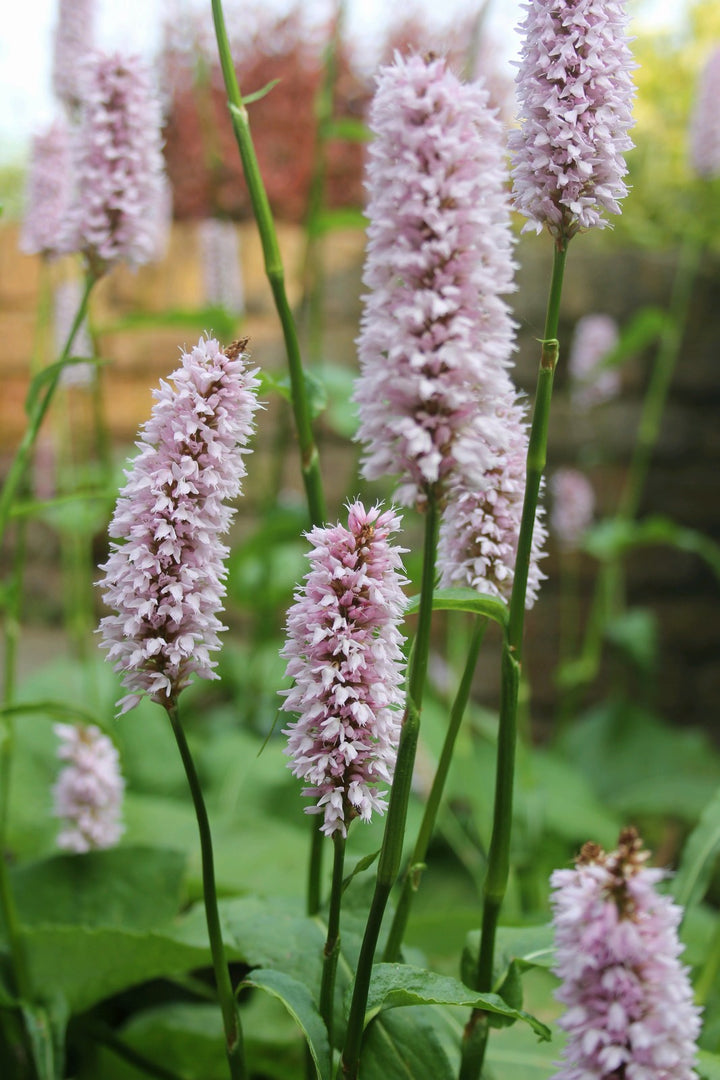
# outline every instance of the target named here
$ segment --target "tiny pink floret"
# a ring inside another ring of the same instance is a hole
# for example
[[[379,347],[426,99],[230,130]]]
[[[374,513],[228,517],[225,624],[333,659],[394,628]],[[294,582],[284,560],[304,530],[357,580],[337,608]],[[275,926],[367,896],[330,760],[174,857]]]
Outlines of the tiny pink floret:
[[[288,738],[289,768],[308,785],[302,793],[317,800],[306,812],[323,814],[322,832],[329,836],[338,831],[345,837],[350,821],[356,817],[368,822],[373,812],[383,813],[387,805],[383,787],[392,783],[400,730],[404,668],[400,624],[406,604],[401,549],[390,543],[390,536],[401,524],[394,511],[367,510],[358,501],[349,506],[348,523],[309,531],[311,568],[287,616],[287,640],[282,655],[288,658],[286,676],[294,680],[281,708],[298,716],[284,731]]]

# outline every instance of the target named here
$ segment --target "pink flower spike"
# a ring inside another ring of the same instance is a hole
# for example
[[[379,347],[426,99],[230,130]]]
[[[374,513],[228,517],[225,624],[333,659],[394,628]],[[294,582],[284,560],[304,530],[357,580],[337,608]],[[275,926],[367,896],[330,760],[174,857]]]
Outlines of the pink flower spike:
[[[551,1080],[607,1080],[618,1075],[630,1080],[698,1080],[694,1066],[701,1011],[694,1005],[688,970],[679,960],[682,949],[677,933],[683,910],[655,888],[665,873],[645,866],[648,857],[634,829],[622,830],[617,851],[607,854],[593,842],[583,846],[575,869],[556,870],[552,875],[556,960],[554,971],[562,983],[555,996],[567,1007],[558,1024],[569,1034],[561,1067]]]
[[[467,489],[461,481],[450,487],[448,501],[442,515],[438,548],[438,563],[441,587],[464,586],[476,589],[479,593],[509,601],[512,590],[524,497],[528,438],[525,410],[509,380],[505,398],[497,404],[497,417],[506,432],[507,449],[494,452],[494,464],[486,471],[481,487]],[[537,565],[544,554],[543,548],[547,535],[542,518],[542,508],[538,507],[533,534],[525,606],[531,609],[537,598],[541,582],[545,577]],[[483,442],[485,425],[480,421],[477,433],[479,443]],[[485,446],[485,455],[495,449]]]
[[[720,110],[717,105],[720,100],[720,46],[711,53],[700,76],[690,128],[690,158],[693,169],[700,178],[707,180],[720,176]]]
[[[551,480],[552,510],[550,521],[551,529],[557,538],[560,545],[565,551],[577,550],[584,534],[592,524],[595,507],[595,495],[591,484],[584,474],[573,468],[562,468],[555,471]]]
[[[41,254],[47,257],[57,257],[61,252],[61,233],[65,223],[65,218],[72,196],[72,161],[70,135],[67,125],[64,120],[56,120],[46,132],[33,136],[25,192],[25,208],[19,243],[20,250],[27,254]]]
[[[589,314],[581,318],[576,324],[571,345],[568,366],[572,382],[571,396],[573,404],[583,411],[616,397],[621,389],[620,375],[617,368],[600,366],[604,358],[617,346],[619,335],[617,323],[611,316],[602,314]]]
[[[130,693],[118,703],[122,713],[135,706],[143,695],[166,705],[189,683],[192,674],[214,679],[212,654],[220,648],[218,633],[224,629],[218,618],[225,592],[223,561],[229,552],[219,538],[228,530],[235,512],[224,503],[239,496],[256,408],[256,371],[247,368],[244,342],[236,342],[223,351],[216,340],[208,338],[183,355],[181,365],[155,393],[156,403],[138,441],[139,452],[127,473],[110,526],[111,551],[101,583],[107,605],[116,612],[101,620],[102,645]]]
[[[459,467],[466,473],[468,486],[480,484],[490,459],[476,456],[472,425],[482,416],[491,442],[500,446],[503,433],[496,429],[495,402],[506,386],[506,371],[514,344],[514,328],[504,296],[514,288],[510,219],[502,129],[481,84],[462,85],[442,60],[396,57],[393,64],[381,70],[369,120],[376,139],[370,144],[367,177],[368,246],[363,281],[368,289],[358,343],[361,372],[355,392],[360,421],[357,439],[364,444],[363,474],[370,481],[391,473],[401,477],[396,497],[404,504],[423,503],[430,487],[440,491]]]
[[[165,246],[170,218],[171,198],[161,150],[161,132],[162,120],[159,97],[145,66],[137,57],[96,53],[83,63],[79,79],[81,102],[79,123],[74,139],[76,187],[63,238],[63,251],[82,252],[94,274],[101,275],[121,260],[136,267],[160,257]]]
[[[400,548],[390,543],[390,537],[401,521],[392,510],[366,509],[358,501],[349,506],[348,526],[316,527],[309,532],[311,568],[287,616],[287,640],[282,653],[288,660],[286,675],[295,681],[287,692],[281,708],[298,716],[287,726],[289,767],[309,785],[302,792],[318,801],[306,812],[323,814],[322,832],[329,836],[338,830],[346,837],[349,824],[356,816],[368,822],[373,812],[384,813],[387,798],[377,788],[392,782],[400,732],[404,663],[401,646],[404,639],[398,629],[406,603],[401,587],[404,582]]]
[[[530,219],[524,231],[534,228],[538,234],[545,225],[557,242],[564,244],[580,229],[607,226],[603,213],[620,214],[619,200],[626,195],[624,154],[634,145],[627,134],[633,122],[631,112],[634,89],[630,74],[634,66],[626,39],[627,14],[622,0],[528,0],[523,25],[524,41],[517,79],[521,128],[510,133],[509,146],[513,160],[514,200],[517,211]]]
[[[54,729],[61,742],[57,754],[60,760],[66,763],[59,775],[53,790],[54,802],[54,815],[64,820],[64,825],[57,838],[57,845],[62,849],[78,853],[115,846],[124,830],[121,821],[124,781],[120,772],[118,752],[111,740],[94,725],[55,724]]]
[[[56,96],[71,110],[79,104],[81,95],[80,76],[83,62],[94,47],[94,35],[97,6],[96,0],[59,0],[57,25],[55,29],[52,74],[52,83]]]

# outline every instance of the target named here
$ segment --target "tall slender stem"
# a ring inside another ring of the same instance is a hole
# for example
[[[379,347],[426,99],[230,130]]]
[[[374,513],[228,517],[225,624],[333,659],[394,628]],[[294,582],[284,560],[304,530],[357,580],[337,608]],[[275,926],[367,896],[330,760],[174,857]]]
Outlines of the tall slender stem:
[[[345,1080],[357,1080],[366,1009],[373,963],[383,918],[390,892],[400,869],[406,821],[420,722],[420,717],[428,664],[439,516],[435,491],[428,492],[426,515],[422,577],[417,629],[410,665],[405,712],[403,718],[395,771],[388,809],[374,893],[358,961],[342,1060],[342,1072]]]
[[[475,618],[463,674],[451,709],[449,722],[442,749],[411,859],[404,875],[401,893],[395,911],[383,957],[384,962],[393,962],[398,959],[414,896],[418,889],[430,841],[434,831],[438,812],[449,770],[457,737],[469,698],[478,655],[487,625],[487,618]]]
[[[36,438],[43,420],[47,412],[60,378],[61,370],[59,367],[50,378],[42,393],[38,394],[30,414],[29,422],[11,465],[0,493],[0,543],[2,542],[14,499],[25,475]],[[90,271],[86,277],[82,297],[66,342],[59,359],[60,364],[69,358],[76,334],[86,314],[90,293],[97,279]]]
[[[284,337],[292,395],[292,406],[299,445],[301,470],[311,523],[317,526],[323,525],[326,519],[325,501],[320,470],[319,456],[312,429],[310,409],[296,326],[285,290],[284,270],[270,205],[260,171],[250,130],[248,114],[243,101],[233,64],[221,0],[212,0],[212,10],[220,62],[226,89],[231,119],[261,241],[266,275],[269,281]],[[313,824],[312,828],[307,890],[307,914],[315,914],[321,905],[322,836]]]
[[[335,979],[340,948],[340,913],[343,885],[344,862],[346,841],[340,833],[336,832],[333,836],[334,850],[333,872],[328,915],[328,927],[325,946],[319,1006],[319,1010],[326,1024],[329,1043],[332,1050],[333,1030],[333,1015]]]
[[[525,604],[533,533],[543,471],[545,467],[552,391],[559,350],[558,340],[559,312],[568,243],[558,242],[555,247],[545,326],[527,456],[526,484],[507,631],[503,647],[501,677],[501,701],[499,721],[493,824],[484,889],[483,918],[475,988],[482,993],[491,991],[496,932],[509,874],[517,720],[518,694],[522,663]],[[464,1032],[459,1080],[477,1080],[482,1070],[489,1030],[486,1014],[476,1009],[472,1013]]]
[[[242,1029],[227,962],[220,923],[215,880],[213,848],[209,821],[200,783],[189,746],[178,714],[177,701],[170,698],[166,708],[184,767],[196,814],[201,846],[203,890],[206,918],[217,991],[224,1025],[227,1055],[231,1080],[246,1080],[247,1074],[245,1064]]]

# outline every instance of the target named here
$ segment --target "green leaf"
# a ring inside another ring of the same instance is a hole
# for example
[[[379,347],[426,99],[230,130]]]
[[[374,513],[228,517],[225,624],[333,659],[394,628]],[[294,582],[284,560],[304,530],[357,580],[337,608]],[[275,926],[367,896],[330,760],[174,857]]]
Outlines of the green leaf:
[[[699,1073],[702,1080],[720,1080],[720,1055],[704,1050],[699,1050],[697,1061]]]
[[[461,587],[438,589],[433,593],[433,610],[463,611],[487,617],[495,620],[503,627],[507,626],[508,612],[507,606],[503,601],[478,593],[475,589]],[[405,613],[415,613],[419,608],[419,595],[410,598]]]
[[[332,1064],[331,1051],[324,1022],[317,1009],[309,989],[305,984],[281,971],[259,969],[254,971],[244,981],[243,985],[252,986],[262,990],[281,1001],[300,1028],[305,1036],[312,1057],[315,1064],[318,1080],[330,1080]]]
[[[366,142],[370,140],[372,133],[366,124],[359,120],[349,117],[330,120],[324,127],[324,134],[327,139],[338,139],[350,142]]]
[[[583,549],[600,561],[608,561],[635,549],[647,546],[666,545],[697,555],[708,563],[716,576],[720,577],[720,545],[700,532],[679,525],[670,519],[657,515],[638,521],[625,521],[617,519],[610,519],[600,522],[587,531],[583,539]]]
[[[454,978],[404,964],[381,964],[374,965],[369,992],[365,1021],[366,1025],[379,1013],[387,1009],[413,1005],[432,1004],[461,1006],[481,1009],[527,1023],[541,1039],[550,1039],[550,1032],[546,1025],[525,1012],[511,1007],[496,994],[478,993],[469,989],[465,984]]]
[[[38,1003],[22,1003],[21,1008],[35,1066],[39,1080],[62,1080],[65,1074],[65,1035],[69,1014],[66,1003],[61,996],[55,996],[50,1004]]]
[[[144,933],[121,928],[88,928],[80,926],[37,925],[27,929],[22,935],[26,950],[32,985],[39,988],[53,988],[54,992],[65,999],[72,1015],[84,1011],[100,1001],[118,992],[155,978],[173,976],[210,964],[209,947],[189,945],[177,940],[168,932],[153,931]]]
[[[342,884],[343,893],[349,886],[355,876],[367,869],[375,862],[380,853],[381,848],[359,859],[350,874],[345,877]]]
[[[677,903],[686,908],[702,900],[710,882],[720,849],[720,787],[704,809],[697,825],[686,841],[678,870],[671,883],[670,890]]]
[[[314,236],[324,235],[335,230],[348,229],[357,229],[364,230],[368,224],[367,219],[359,208],[347,207],[334,210],[325,209],[315,217],[310,224],[310,233]]]
[[[457,1055],[448,1047],[437,1011],[429,1007],[420,1006],[414,1009],[387,1013],[370,1024],[364,1035],[361,1064],[362,1080],[450,1080],[456,1080],[458,1063]]]
[[[554,936],[552,926],[548,924],[543,926],[523,927],[499,927],[497,933],[493,984],[504,999],[511,1005],[516,1005],[501,992],[511,967],[515,966],[518,973],[534,968],[549,969],[554,961]],[[467,935],[461,958],[461,970],[463,981],[468,984],[474,981],[477,968],[480,942],[480,930],[473,930]]]
[[[618,367],[659,339],[672,324],[672,320],[666,311],[660,308],[648,306],[641,309],[622,330],[617,345],[596,365],[591,374],[593,380],[599,370]]]
[[[28,417],[33,415],[43,390],[61,373],[64,368],[83,363],[92,363],[98,366],[106,361],[101,361],[95,358],[81,357],[71,357],[65,360],[53,362],[45,367],[34,376],[28,389],[25,404],[25,410]]]
[[[607,623],[604,630],[607,640],[627,656],[641,672],[649,673],[655,668],[658,656],[658,633],[657,618],[652,611],[639,608],[633,608],[617,616]]]
[[[606,806],[596,793],[590,780],[562,755],[550,749],[533,748],[527,768],[518,772],[517,814],[523,811],[532,816],[534,826],[545,833],[551,833],[575,844],[580,844],[591,837],[603,845],[614,845],[622,822],[618,814]],[[568,806],[572,806],[572,813],[568,813]]]
[[[324,410],[327,404],[327,393],[323,382],[317,375],[310,371],[304,370],[305,387],[311,418],[316,419]],[[261,393],[275,392],[292,404],[292,387],[289,375],[277,376],[262,369],[259,376],[261,389]]]
[[[243,104],[248,105],[260,100],[268,94],[281,80],[280,78],[276,78],[271,80],[259,90],[243,96]]]
[[[561,737],[559,745],[565,757],[579,767],[604,805],[627,820],[638,814],[668,815],[692,823],[696,821],[720,784],[720,757],[703,731],[671,727],[658,717],[636,705],[620,700],[614,700],[593,708]]]
[[[112,850],[91,852],[81,855],[58,854],[36,862],[13,868],[10,879],[23,926],[45,923],[76,925],[91,927],[123,927],[137,931],[159,927],[177,915],[181,902],[185,864],[185,858],[178,852],[159,848],[119,847]]]

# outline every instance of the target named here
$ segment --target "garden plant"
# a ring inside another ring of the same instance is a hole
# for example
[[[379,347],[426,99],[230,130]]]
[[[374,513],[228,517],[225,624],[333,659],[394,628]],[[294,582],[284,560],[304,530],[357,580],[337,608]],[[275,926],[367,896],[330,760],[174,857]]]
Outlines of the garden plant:
[[[720,1075],[720,757],[707,733],[672,728],[650,711],[656,624],[628,595],[627,559],[660,545],[700,562],[716,590],[720,549],[713,539],[663,515],[643,515],[643,499],[704,258],[714,239],[688,226],[666,305],[634,311],[623,325],[591,307],[563,341],[563,289],[575,255],[637,198],[627,183],[636,90],[625,0],[527,0],[511,127],[492,95],[475,34],[464,66],[434,50],[398,49],[374,74],[365,116],[336,117],[337,101],[357,98],[338,3],[315,79],[277,30],[276,55],[296,67],[318,124],[307,161],[301,292],[290,295],[272,198],[290,183],[257,153],[255,111],[281,101],[277,80],[242,86],[237,30],[219,0],[209,0],[203,29],[167,49],[165,73],[178,105],[170,120],[152,72],[139,58],[94,49],[92,0],[60,0],[53,69],[60,119],[34,141],[19,246],[42,263],[37,342],[25,407],[26,428],[6,468],[0,500],[4,652],[0,734],[0,1074],[4,1080],[265,1080],[717,1080]],[[215,218],[202,228],[207,307],[165,319],[179,338],[121,475],[106,423],[113,408],[93,308],[123,263],[135,269],[162,258],[172,221],[173,184],[180,198],[214,200]],[[654,357],[617,502],[595,523],[596,494],[581,462],[548,462],[556,373],[575,416],[589,416],[620,395],[625,366],[644,350]],[[331,309],[324,254],[338,226],[357,225],[358,212],[330,205],[363,155],[366,241],[355,365],[328,363]],[[58,530],[69,660],[19,672],[23,606],[37,521]],[[265,366],[263,343],[247,337],[233,213],[248,211],[255,223],[285,370]],[[545,253],[545,321],[535,334],[536,385],[528,396],[516,386],[518,232]],[[559,566],[562,622],[549,730],[535,738],[526,622],[543,635],[543,590]],[[720,182],[720,45],[705,65],[688,134],[692,182],[705,200]],[[205,188],[176,180],[184,119],[201,133]],[[326,433],[358,447],[359,469],[339,498]],[[478,703],[483,654],[491,656],[497,709]],[[81,438],[70,411],[80,393],[90,417]],[[57,276],[62,257],[81,269],[70,284]],[[271,461],[271,481],[253,479],[262,451]],[[588,565],[594,569],[587,605],[579,595]],[[610,669],[617,681],[605,699],[597,691]],[[631,779],[651,775],[643,802]],[[298,484],[290,496],[280,479],[290,469]],[[59,346],[47,349],[52,312]]]

